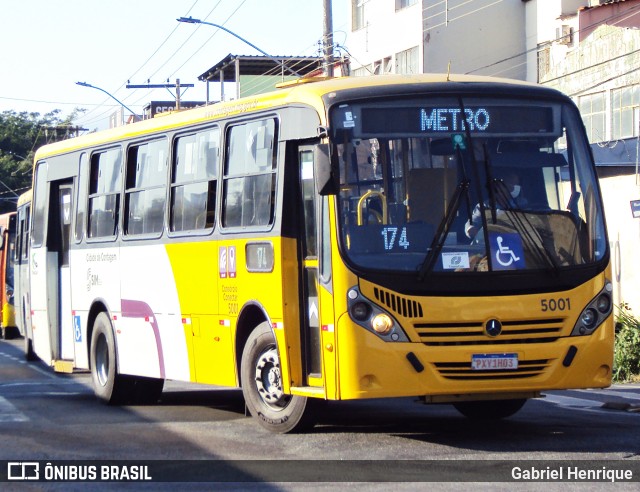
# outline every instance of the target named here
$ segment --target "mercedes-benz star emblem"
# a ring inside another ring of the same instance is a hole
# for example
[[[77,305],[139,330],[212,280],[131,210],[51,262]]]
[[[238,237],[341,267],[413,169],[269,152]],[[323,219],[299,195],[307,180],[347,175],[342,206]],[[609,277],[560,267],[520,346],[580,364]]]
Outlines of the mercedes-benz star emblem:
[[[487,321],[485,325],[485,332],[488,336],[495,337],[501,334],[502,330],[502,325],[500,321],[496,319],[492,319]]]

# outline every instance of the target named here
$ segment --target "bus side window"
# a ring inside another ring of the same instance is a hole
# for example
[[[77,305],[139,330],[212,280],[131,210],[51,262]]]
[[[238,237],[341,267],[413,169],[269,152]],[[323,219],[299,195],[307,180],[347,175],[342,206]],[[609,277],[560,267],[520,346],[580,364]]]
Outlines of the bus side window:
[[[77,206],[76,211],[76,218],[74,236],[76,242],[80,242],[83,238],[85,228],[86,212],[87,185],[88,177],[88,160],[87,153],[83,152],[80,157],[79,164],[79,184],[77,188],[77,197],[76,202]]]
[[[229,130],[227,142],[227,159],[225,163],[222,224],[226,227],[266,226],[273,222],[275,202],[276,136],[275,119],[262,121],[252,122],[235,126]]]
[[[91,170],[89,189],[89,203],[88,238],[116,236],[117,228],[119,214],[119,197],[122,155],[121,148],[117,148],[91,155]]]
[[[220,132],[218,127],[191,135],[187,135],[177,138],[174,147],[174,160],[172,164],[170,204],[170,228],[172,232],[209,229],[213,228],[215,223],[215,212]]]
[[[29,256],[30,224],[30,212],[31,206],[27,205],[24,210],[23,230],[21,252],[21,260],[28,260]]]
[[[168,156],[168,147],[166,139],[162,139],[130,147],[127,154],[124,229],[126,235],[147,234],[158,234],[162,232],[164,223],[164,210],[166,183],[166,168]]]

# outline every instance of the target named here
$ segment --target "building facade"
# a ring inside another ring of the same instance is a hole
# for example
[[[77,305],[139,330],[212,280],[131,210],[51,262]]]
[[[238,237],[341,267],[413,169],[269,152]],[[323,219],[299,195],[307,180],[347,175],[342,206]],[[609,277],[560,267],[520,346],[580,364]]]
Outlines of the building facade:
[[[470,73],[500,76],[524,80],[526,76],[525,40],[522,34],[525,18],[525,7],[522,0],[475,0],[471,2],[467,0],[351,0],[351,30],[347,35],[347,47],[353,75],[377,75],[388,73]]]

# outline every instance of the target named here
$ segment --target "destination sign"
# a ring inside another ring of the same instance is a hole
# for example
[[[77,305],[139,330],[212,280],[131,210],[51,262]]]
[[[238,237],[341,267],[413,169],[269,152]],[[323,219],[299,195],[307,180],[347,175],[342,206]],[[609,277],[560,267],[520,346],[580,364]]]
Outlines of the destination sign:
[[[544,135],[555,134],[554,127],[553,108],[548,106],[544,107],[530,106],[481,106],[464,108],[453,106],[432,107],[426,106],[414,107],[362,107],[360,113],[360,122],[357,117],[352,124],[357,135],[359,126],[363,136],[393,134],[399,135],[436,134],[468,131],[475,134],[513,134]]]

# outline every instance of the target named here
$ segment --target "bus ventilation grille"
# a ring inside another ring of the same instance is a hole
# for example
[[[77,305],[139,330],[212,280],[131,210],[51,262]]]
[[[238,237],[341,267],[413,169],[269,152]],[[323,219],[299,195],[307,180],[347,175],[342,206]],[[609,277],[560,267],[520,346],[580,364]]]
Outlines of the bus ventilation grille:
[[[422,306],[417,302],[382,290],[374,287],[374,295],[376,300],[385,305],[389,309],[402,316],[408,318],[419,318],[423,317],[423,313]]]
[[[496,346],[508,344],[529,344],[554,343],[562,334],[564,326],[564,318],[555,318],[557,319],[507,320],[502,322],[502,333],[496,337],[489,337],[484,330],[484,323],[479,321],[440,323],[415,323],[414,327],[421,340],[425,345],[438,346]]]

